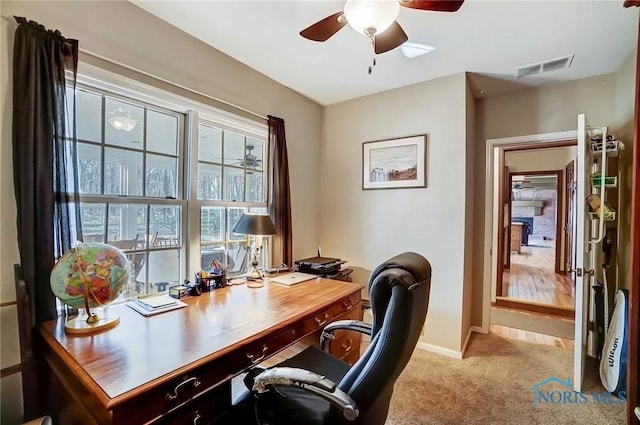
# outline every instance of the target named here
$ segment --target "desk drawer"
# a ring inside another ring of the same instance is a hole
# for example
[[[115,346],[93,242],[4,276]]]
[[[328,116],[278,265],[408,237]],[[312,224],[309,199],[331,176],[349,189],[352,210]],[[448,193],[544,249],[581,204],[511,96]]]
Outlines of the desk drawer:
[[[360,357],[360,353],[359,350],[361,349],[355,350],[356,349],[352,350],[340,359],[342,360],[351,366],[352,366],[358,361]]]
[[[231,392],[230,385],[224,385],[211,390],[165,416],[152,424],[155,425],[205,425],[211,423],[229,409]]]
[[[243,350],[242,360],[244,364],[242,368],[245,369],[258,364],[264,360],[308,335],[318,332],[327,324],[334,320],[333,310],[337,307],[332,307],[321,312],[274,335],[253,343]]]
[[[336,317],[331,321],[346,320],[362,320],[363,315],[362,308],[361,304],[356,304],[355,308],[353,308],[345,313]],[[347,334],[354,335],[362,335],[359,333],[354,331],[342,330],[336,330],[334,334],[337,340]]]
[[[206,364],[148,390],[135,397],[130,401],[114,408],[114,418],[113,423],[122,425],[139,424],[150,422],[154,423],[159,418],[171,411],[192,401],[194,397],[213,390],[227,393],[227,397],[217,397],[216,406],[223,411],[231,405],[230,380],[236,360],[228,355],[215,362]]]
[[[332,355],[345,361],[350,364],[355,363],[359,357],[360,345],[362,334],[356,331],[340,330],[335,330],[335,339],[330,341],[329,346],[329,351]],[[350,310],[335,318],[335,321],[340,320],[362,320],[363,313],[361,303],[358,303]]]
[[[348,355],[350,355],[352,351],[359,351],[360,345],[360,334],[356,332],[348,332],[341,337],[331,341],[330,351],[332,355],[338,358],[342,359]]]
[[[344,298],[339,302],[334,305],[331,310],[332,316],[332,320],[336,320],[336,318],[346,312],[354,310],[358,311],[361,310],[361,295],[359,291]]]

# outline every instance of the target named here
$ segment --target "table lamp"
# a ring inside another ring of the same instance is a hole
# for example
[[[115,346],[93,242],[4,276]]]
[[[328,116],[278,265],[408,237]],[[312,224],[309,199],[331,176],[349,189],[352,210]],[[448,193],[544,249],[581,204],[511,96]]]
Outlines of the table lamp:
[[[260,249],[255,246],[255,236],[276,234],[276,229],[269,215],[263,214],[244,213],[233,229],[233,232],[240,234],[244,234],[250,237],[253,236],[252,241],[250,241],[251,247],[251,263],[252,269],[247,275],[247,280],[262,280],[263,276],[258,267],[258,262],[257,257]]]

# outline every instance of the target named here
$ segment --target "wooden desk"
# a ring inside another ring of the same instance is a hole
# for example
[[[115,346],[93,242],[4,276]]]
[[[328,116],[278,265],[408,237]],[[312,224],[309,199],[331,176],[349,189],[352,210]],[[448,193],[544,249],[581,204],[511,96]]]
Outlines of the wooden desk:
[[[124,305],[111,307],[110,311],[121,316],[120,324],[113,329],[88,336],[65,335],[63,319],[40,324],[39,331],[44,340],[44,357],[53,377],[48,393],[56,425],[79,424],[105,424],[132,425],[149,423],[158,424],[206,424],[230,405],[230,378],[310,334],[316,332],[330,321],[362,317],[360,294],[363,285],[324,279],[317,279],[289,287],[269,283],[259,289],[248,288],[244,285],[227,287],[186,299],[187,307],[150,317],[143,316]]]

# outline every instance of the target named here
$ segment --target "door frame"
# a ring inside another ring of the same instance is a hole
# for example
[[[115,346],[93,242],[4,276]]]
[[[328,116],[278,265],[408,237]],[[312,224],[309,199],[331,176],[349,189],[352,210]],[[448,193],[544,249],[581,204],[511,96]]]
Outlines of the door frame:
[[[497,261],[498,255],[492,253],[498,253],[496,231],[498,223],[498,214],[493,212],[499,209],[497,195],[500,172],[495,171],[501,157],[501,151],[506,148],[519,149],[528,149],[536,147],[554,147],[561,143],[566,143],[560,146],[572,145],[577,139],[577,129],[567,131],[520,136],[504,138],[486,139],[485,166],[486,171],[485,190],[485,203],[484,244],[485,248],[483,262],[483,291],[482,326],[481,331],[489,334],[491,309],[491,303],[495,302]]]
[[[496,293],[495,306],[508,308],[573,319],[575,314],[575,310],[568,307],[546,304],[534,301],[530,301],[507,297],[502,297],[502,288],[503,278],[498,268],[496,271]],[[554,273],[561,274],[560,266],[562,246],[561,239],[561,226],[563,211],[563,198],[562,194],[563,178],[563,170],[542,170],[540,171],[525,171],[509,172],[505,180],[509,182],[510,193],[511,191],[511,183],[513,175],[533,175],[556,176],[556,217],[555,236],[556,240],[554,258]],[[556,143],[552,146],[544,146],[544,148],[555,147],[575,146],[574,140],[565,142]],[[498,230],[504,226],[503,218],[504,214],[499,214],[498,219]],[[505,255],[512,254],[506,248],[498,246],[498,251]],[[503,158],[506,153],[521,149],[517,149],[505,148],[502,152]],[[530,150],[543,148],[543,147],[528,148]],[[510,200],[507,205],[511,208]],[[508,215],[511,216],[511,210]]]
[[[505,164],[504,153],[523,149],[507,149],[502,150],[501,168],[504,174],[500,177],[501,181],[500,186],[504,188],[503,198],[498,200],[499,205],[507,205],[506,212],[504,207],[498,209],[498,229],[506,230],[506,214],[511,220],[512,216],[511,212],[512,208],[511,198],[512,192],[512,180],[514,175],[547,175],[556,177],[556,189],[557,194],[556,203],[556,220],[555,233],[556,247],[554,257],[554,273],[561,273],[560,260],[562,250],[561,225],[563,213],[563,198],[562,193],[563,171],[559,170],[537,171],[525,171],[511,172]],[[497,252],[506,258],[506,264],[501,268],[502,262],[497,262],[498,269],[496,271],[496,297],[502,297],[504,269],[510,268],[510,246],[503,236],[498,238]],[[544,146],[546,148],[555,146]]]

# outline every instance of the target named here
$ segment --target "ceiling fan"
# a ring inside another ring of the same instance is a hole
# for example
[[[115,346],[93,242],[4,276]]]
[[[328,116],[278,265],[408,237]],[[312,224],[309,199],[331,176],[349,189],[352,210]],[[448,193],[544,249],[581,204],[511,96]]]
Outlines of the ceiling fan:
[[[256,169],[261,166],[263,160],[259,158],[251,153],[255,146],[253,145],[246,145],[247,154],[242,159],[238,159],[239,165],[248,168]]]
[[[367,36],[376,55],[392,50],[408,40],[408,36],[396,20],[401,6],[408,8],[431,11],[450,12],[456,12],[462,5],[465,0],[346,0],[343,11],[335,13],[315,23],[301,31],[300,36],[313,41],[324,42],[344,27],[347,23],[358,32]],[[371,73],[371,66],[368,72]]]

